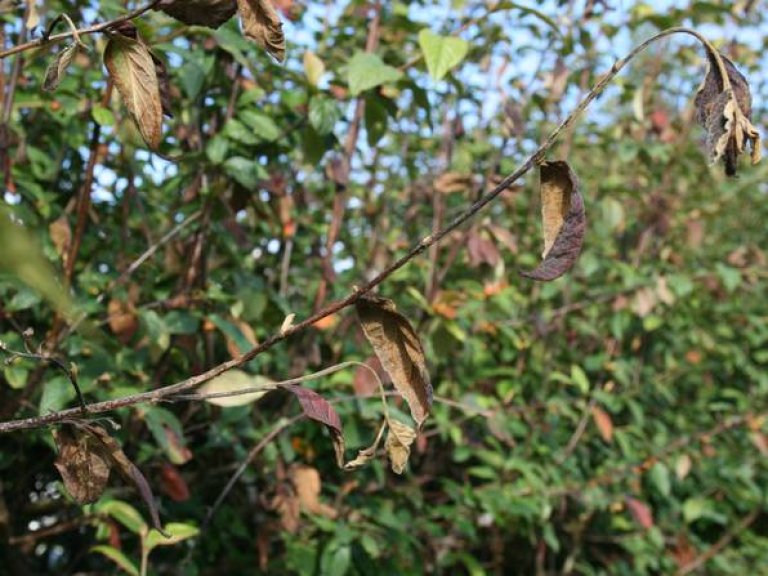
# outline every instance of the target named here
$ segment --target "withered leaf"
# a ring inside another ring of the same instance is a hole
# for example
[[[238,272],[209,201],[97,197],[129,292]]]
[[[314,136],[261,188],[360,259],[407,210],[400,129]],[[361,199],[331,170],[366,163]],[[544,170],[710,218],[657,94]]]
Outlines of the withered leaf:
[[[145,142],[154,150],[159,146],[161,135],[163,110],[157,73],[152,54],[142,41],[119,34],[112,34],[104,50],[104,62],[127,108],[133,117]]]
[[[46,71],[42,87],[44,91],[51,92],[55,91],[64,77],[67,69],[77,54],[80,47],[78,44],[71,44],[59,51],[49,65]]]
[[[203,25],[214,29],[219,27],[233,16],[237,9],[237,0],[163,0],[157,9],[161,10],[170,16],[186,24],[193,25]]]
[[[154,52],[150,51],[151,56],[154,63],[160,97],[162,113],[169,118],[173,118],[171,88],[170,79],[164,61],[154,54]]]
[[[53,435],[58,451],[58,455],[55,461],[55,465],[63,479],[65,487],[74,500],[81,504],[91,503],[97,501],[106,487],[110,474],[111,460],[102,453],[99,442],[90,435],[70,425],[64,425],[57,429],[53,430]]]
[[[544,243],[543,260],[536,269],[530,272],[522,271],[521,275],[535,280],[550,281],[560,277],[572,268],[581,251],[586,228],[586,219],[584,203],[579,188],[578,180],[566,161],[562,161],[543,162],[540,168],[542,215],[544,234]]]
[[[281,20],[271,0],[237,0],[244,34],[255,41],[259,45],[280,62],[284,62],[286,45]]]
[[[344,462],[344,455],[345,445],[341,421],[337,413],[331,404],[316,392],[305,387],[293,384],[285,384],[280,387],[290,392],[297,398],[305,415],[309,418],[325,425],[329,431],[331,435],[336,455],[338,467],[343,468]]]
[[[408,461],[410,453],[410,447],[416,437],[416,432],[410,427],[395,420],[389,420],[389,432],[385,442],[385,446],[391,465],[393,471],[398,474],[402,474]]]
[[[159,516],[153,493],[146,479],[140,471],[126,455],[116,440],[110,436],[104,428],[94,425],[82,423],[76,423],[77,428],[91,436],[96,442],[95,446],[103,458],[107,458],[124,479],[135,486],[148,508],[152,522],[154,528],[165,535]]]
[[[736,174],[739,156],[745,151],[747,141],[751,147],[751,161],[755,165],[761,158],[760,134],[751,122],[752,102],[750,89],[747,80],[727,57],[721,54],[708,53],[709,65],[707,74],[695,97],[696,120],[706,131],[706,148],[710,164],[723,160],[726,175],[731,176]],[[725,71],[723,75],[718,62],[718,55]]]
[[[367,295],[360,298],[356,303],[356,309],[364,333],[399,393],[404,397],[409,406],[412,417],[420,428],[429,414],[433,397],[433,391],[422,346],[418,336],[408,320],[396,310],[395,304],[389,299]]]
[[[329,505],[320,502],[321,484],[320,474],[317,469],[306,465],[296,465],[291,468],[290,473],[291,480],[294,486],[297,496],[302,508],[313,514],[318,514],[332,519],[337,516],[337,511]]]

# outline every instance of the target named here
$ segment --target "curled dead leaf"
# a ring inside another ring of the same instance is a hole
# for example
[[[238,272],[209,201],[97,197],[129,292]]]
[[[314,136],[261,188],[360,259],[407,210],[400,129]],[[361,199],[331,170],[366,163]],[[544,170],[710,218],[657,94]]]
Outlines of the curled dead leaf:
[[[759,162],[761,155],[760,134],[751,122],[752,102],[750,88],[746,79],[725,55],[712,53],[708,54],[709,66],[707,74],[695,97],[696,120],[706,131],[706,148],[710,164],[723,160],[726,175],[731,176],[736,174],[739,156],[744,152],[748,142],[751,147],[751,160],[753,164]]]
[[[284,61],[285,57],[286,43],[280,18],[271,0],[237,0],[243,29],[245,36],[252,39],[280,62]]]
[[[58,451],[58,455],[54,463],[60,474],[67,490],[74,500],[81,504],[91,503],[98,500],[106,487],[110,474],[111,462],[100,450],[98,441],[91,435],[80,430],[74,426],[66,425],[52,431]]]
[[[586,226],[586,217],[584,204],[577,178],[566,161],[552,161],[541,164],[540,169],[542,212],[544,240],[543,260],[536,269],[530,272],[522,271],[521,275],[535,280],[550,281],[560,277],[572,268],[582,249]]]
[[[80,45],[76,43],[67,46],[59,51],[49,65],[46,71],[42,87],[44,91],[51,92],[55,91],[58,86],[63,79],[67,69],[74,59],[80,49]]]
[[[410,427],[395,420],[388,420],[389,432],[386,439],[385,446],[391,465],[393,471],[398,474],[402,474],[408,461],[410,453],[410,447],[417,436],[415,430]]]
[[[417,334],[407,319],[396,310],[396,306],[391,300],[374,296],[365,296],[356,301],[356,309],[363,331],[397,390],[405,399],[409,406],[412,417],[420,428],[430,412],[433,393],[422,345]]]
[[[319,473],[315,468],[304,465],[296,465],[291,468],[290,473],[291,480],[295,488],[301,507],[309,513],[316,514],[332,519],[337,516],[337,511],[332,507],[325,504],[320,501],[321,486],[321,481]]]

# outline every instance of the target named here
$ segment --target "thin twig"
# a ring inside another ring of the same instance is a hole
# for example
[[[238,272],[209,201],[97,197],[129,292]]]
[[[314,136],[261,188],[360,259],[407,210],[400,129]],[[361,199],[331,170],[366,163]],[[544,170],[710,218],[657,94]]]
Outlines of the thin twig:
[[[661,32],[646,40],[631,51],[628,56],[617,61],[609,72],[604,75],[570,115],[554,129],[537,150],[527,157],[522,164],[490,191],[471,205],[437,233],[428,235],[415,244],[409,251],[364,285],[355,289],[346,296],[288,328],[275,334],[239,357],[220,364],[200,374],[170,385],[145,392],[111,400],[91,404],[87,406],[88,412],[94,414],[146,402],[158,402],[165,398],[193,388],[218,376],[229,370],[242,366],[286,339],[308,328],[320,320],[352,305],[434,244],[439,242],[482,210],[511,185],[530,171],[543,160],[563,131],[569,129],[616,75],[637,55],[658,39],[677,33],[689,34],[695,37],[707,48],[708,54],[715,54],[714,58],[720,58],[709,42],[696,32],[686,28],[673,28]],[[80,409],[68,409],[45,415],[0,423],[0,433],[47,426],[69,418],[76,418],[80,413]]]
[[[147,5],[109,21],[76,30],[76,33],[81,36],[89,35],[101,32],[119,24],[132,20],[142,15],[159,4],[163,0],[151,0]],[[0,61],[8,56],[43,46],[51,43],[60,41],[75,36],[75,31],[68,32],[47,36],[45,35],[38,39],[28,42],[24,42],[6,50],[0,51]]]

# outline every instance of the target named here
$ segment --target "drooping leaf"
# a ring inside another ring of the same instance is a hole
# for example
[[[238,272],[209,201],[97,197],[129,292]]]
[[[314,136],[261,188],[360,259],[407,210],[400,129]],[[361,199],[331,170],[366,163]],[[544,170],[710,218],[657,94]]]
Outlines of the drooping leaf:
[[[286,43],[280,18],[271,0],[237,0],[244,34],[255,41],[259,45],[280,62],[284,61],[285,57]]]
[[[344,464],[344,454],[345,444],[343,436],[343,430],[340,418],[331,404],[316,392],[305,387],[293,384],[285,384],[280,387],[290,392],[297,398],[305,415],[309,418],[325,425],[328,429],[332,438],[337,459],[338,466],[342,468]]]
[[[112,34],[104,51],[104,62],[127,108],[133,117],[145,142],[154,150],[159,146],[161,136],[163,111],[159,83],[154,60],[150,51],[140,40],[119,34]]]
[[[89,434],[101,444],[97,446],[103,457],[111,459],[112,464],[125,480],[133,484],[137,489],[148,508],[153,526],[162,533],[163,531],[153,493],[146,479],[141,472],[125,454],[115,439],[110,436],[104,428],[96,425],[78,423],[76,427]]]
[[[167,68],[164,61],[150,51],[155,68],[159,91],[160,95],[161,107],[163,114],[169,118],[173,118],[172,105],[171,86]]]
[[[54,463],[64,482],[65,487],[74,500],[81,504],[92,503],[99,499],[106,487],[110,474],[111,460],[104,456],[97,441],[93,436],[70,425],[64,425],[57,429],[53,430],[53,435],[58,451],[58,455]]]
[[[721,71],[715,54],[708,54],[709,66],[707,74],[695,97],[696,116],[697,122],[706,129],[706,145],[709,162],[713,164],[722,159],[726,175],[731,176],[736,174],[739,156],[745,151],[747,142],[751,147],[751,160],[754,165],[759,161],[761,156],[760,133],[751,123],[752,101],[750,88],[746,79],[726,56],[718,54],[726,74]]]
[[[348,64],[347,71],[348,84],[351,95],[356,96],[367,90],[384,84],[396,82],[402,77],[402,72],[395,68],[384,63],[378,55],[366,52],[357,52],[352,58]]]
[[[25,228],[13,222],[5,210],[0,207],[0,246],[4,246],[0,253],[0,272],[7,273],[43,296],[61,313],[68,313],[71,307],[71,302],[69,296],[57,282],[55,272],[35,241]]]
[[[239,395],[205,398],[208,403],[223,407],[229,407],[242,406],[257,401],[271,390],[275,389],[274,382],[262,376],[252,376],[240,370],[230,370],[206,383],[197,390],[200,395],[220,394],[253,388],[264,387],[263,391],[259,391]]]
[[[151,530],[148,535],[145,542],[145,547],[147,551],[151,550],[158,546],[171,546],[179,543],[185,540],[196,537],[201,531],[194,525],[175,522],[170,522],[164,528],[165,535],[155,530]]]
[[[408,461],[410,453],[410,447],[417,436],[415,430],[410,427],[395,420],[388,420],[389,432],[386,439],[385,446],[390,462],[393,471],[398,474],[402,474]]]
[[[75,43],[67,46],[58,52],[47,68],[44,79],[42,89],[48,92],[54,92],[63,79],[67,69],[77,54],[79,49],[79,45]]]
[[[99,545],[91,548],[91,552],[93,552],[101,554],[113,561],[116,565],[130,576],[139,576],[139,570],[131,560],[121,551],[109,545]]]
[[[186,24],[193,25],[201,25],[216,29],[231,18],[237,10],[237,0],[163,0],[158,8],[170,16]]]
[[[581,253],[586,226],[586,218],[584,204],[577,179],[567,162],[563,161],[543,162],[540,168],[542,215],[544,234],[544,243],[543,260],[537,268],[530,272],[520,272],[523,276],[536,280],[547,281],[554,280],[569,271]]]
[[[429,413],[432,402],[432,387],[422,346],[418,336],[408,320],[396,310],[395,304],[391,300],[374,296],[365,296],[356,301],[356,310],[365,335],[372,346],[383,367],[390,376],[395,387],[408,403],[412,417],[420,428]]]
[[[469,43],[461,38],[455,37],[440,36],[427,29],[423,29],[419,34],[419,42],[430,76],[437,81],[443,79],[448,72],[460,64],[467,55],[469,48]]]

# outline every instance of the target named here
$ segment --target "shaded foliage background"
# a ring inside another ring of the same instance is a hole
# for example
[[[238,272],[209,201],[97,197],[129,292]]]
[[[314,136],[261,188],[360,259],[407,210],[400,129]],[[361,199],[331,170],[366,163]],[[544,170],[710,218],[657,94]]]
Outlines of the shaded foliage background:
[[[401,573],[632,573],[685,571],[705,560],[708,573],[746,573],[768,554],[765,513],[768,336],[765,165],[744,169],[736,180],[707,167],[693,120],[692,95],[704,75],[703,53],[690,42],[673,37],[641,57],[554,152],[579,174],[590,220],[584,253],[572,273],[552,284],[535,284],[516,275],[537,265],[541,241],[534,179],[510,190],[469,226],[391,278],[380,290],[419,328],[438,399],[404,476],[394,476],[382,460],[351,474],[338,471],[325,429],[302,421],[274,435],[199,537],[153,552],[150,572]],[[67,334],[39,296],[5,276],[0,283],[0,339],[20,350],[22,330],[33,327],[38,341],[58,342],[61,356],[76,364],[86,398],[99,401],[168,384],[227,360],[276,332],[289,312],[301,318],[380,271],[417,239],[438,227],[515,167],[619,55],[660,28],[687,23],[710,36],[752,81],[755,125],[765,132],[764,21],[756,2],[690,2],[664,11],[644,3],[612,8],[596,1],[543,3],[538,14],[514,8],[490,14],[485,2],[383,2],[375,44],[368,26],[377,7],[366,2],[280,2],[288,42],[286,65],[280,66],[240,35],[233,20],[217,31],[186,27],[155,11],[135,23],[168,66],[174,105],[159,155],[147,152],[124,107],[106,85],[99,35],[90,54],[80,54],[56,93],[39,90],[52,50],[27,53],[9,114],[4,202],[36,235],[99,331]],[[124,502],[141,509],[134,490],[113,486],[99,504],[77,507],[61,489],[48,429],[0,437],[0,549],[9,573],[68,573],[116,569],[93,545],[110,545],[138,564],[137,518]],[[257,443],[300,411],[288,394],[276,393],[248,406],[223,408],[199,402],[145,406],[117,411],[118,437],[159,494],[163,519],[199,527],[232,473]],[[344,360],[366,360],[371,353],[352,315],[344,312],[258,357],[246,371],[278,380],[302,375]],[[53,369],[18,361],[1,372],[0,413],[4,420],[75,405],[69,381]],[[343,371],[310,385],[337,404],[351,449],[371,442],[380,410],[363,373]],[[429,79],[417,39],[424,27],[470,41],[466,61],[439,83]],[[356,97],[349,92],[353,59],[367,47],[403,75]],[[46,2],[43,21],[63,10],[79,23],[116,17],[126,9],[122,2]],[[101,300],[97,299],[128,265],[183,219],[199,213],[198,219]],[[90,194],[93,203],[79,220],[85,231],[75,261],[65,261],[78,226],[77,198]],[[2,12],[6,45],[17,42],[23,7]],[[326,71],[317,86],[306,79],[304,50],[321,58]],[[336,184],[332,158],[343,158],[352,150],[349,185]],[[321,487],[320,500],[300,495]],[[13,60],[3,61],[5,79]]]

